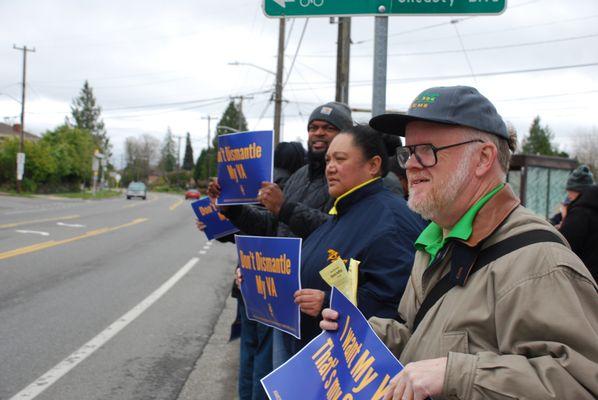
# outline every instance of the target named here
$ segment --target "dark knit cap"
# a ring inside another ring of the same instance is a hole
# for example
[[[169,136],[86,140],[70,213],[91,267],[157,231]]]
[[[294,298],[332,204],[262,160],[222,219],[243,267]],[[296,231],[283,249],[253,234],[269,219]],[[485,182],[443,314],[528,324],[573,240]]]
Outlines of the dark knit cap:
[[[580,165],[578,168],[571,172],[567,180],[566,186],[566,190],[579,191],[586,187],[594,184],[594,180],[593,175],[588,166],[584,165]]]
[[[346,104],[338,102],[330,102],[317,107],[311,114],[308,121],[308,125],[315,120],[321,120],[327,122],[341,130],[347,129],[353,126],[353,121],[351,111],[349,107]]]

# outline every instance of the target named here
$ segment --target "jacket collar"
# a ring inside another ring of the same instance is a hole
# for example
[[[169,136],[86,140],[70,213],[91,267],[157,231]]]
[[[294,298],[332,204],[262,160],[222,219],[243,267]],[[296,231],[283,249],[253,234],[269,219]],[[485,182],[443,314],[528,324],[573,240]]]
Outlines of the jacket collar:
[[[353,205],[369,195],[379,192],[383,189],[383,183],[381,177],[376,177],[361,184],[351,189],[347,192],[343,194],[336,199],[332,208],[329,212],[330,215],[342,215]]]
[[[491,235],[495,231],[520,203],[520,201],[514,193],[509,185],[505,183],[505,186],[491,198],[488,201],[479,211],[474,220],[472,234],[464,243],[471,247],[475,247],[482,241]]]
[[[473,230],[472,234],[467,241],[455,240],[452,247],[450,278],[457,285],[464,286],[473,268],[483,246],[484,240],[493,234],[498,228],[519,205],[520,201],[515,195],[507,183],[503,188],[492,197],[479,211],[473,223]]]

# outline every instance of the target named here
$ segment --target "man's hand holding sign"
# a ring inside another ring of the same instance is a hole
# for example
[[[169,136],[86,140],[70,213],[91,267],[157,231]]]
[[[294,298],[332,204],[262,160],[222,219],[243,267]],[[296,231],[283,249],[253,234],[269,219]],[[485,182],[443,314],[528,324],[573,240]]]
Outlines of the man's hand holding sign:
[[[385,392],[383,400],[424,400],[441,394],[444,383],[447,359],[447,357],[413,362],[408,364],[391,380],[389,385]],[[320,323],[320,327],[326,331],[337,331],[339,327],[339,313],[331,308],[323,309],[322,315],[323,319]]]
[[[331,294],[331,306],[340,311],[336,315],[341,328],[334,331],[324,331],[281,367],[261,380],[270,399],[298,400],[311,399],[333,399],[337,400],[364,399],[373,399],[382,400],[391,382],[391,378],[401,370],[402,366],[378,338],[368,324],[362,313],[339,291],[334,288]]]
[[[279,186],[274,183],[268,182],[262,182],[261,188],[258,192],[258,201],[262,204],[271,212],[278,217],[281,208],[284,201],[284,195],[282,191]]]
[[[208,240],[217,239],[222,237],[239,231],[225,216],[221,214],[211,199],[206,197],[190,204],[198,219],[196,224],[199,230],[203,231],[207,235]]]

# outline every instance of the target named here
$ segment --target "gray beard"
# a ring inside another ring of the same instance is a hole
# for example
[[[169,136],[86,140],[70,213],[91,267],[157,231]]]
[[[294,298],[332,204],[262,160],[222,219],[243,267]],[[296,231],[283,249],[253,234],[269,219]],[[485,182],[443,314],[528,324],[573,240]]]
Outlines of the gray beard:
[[[445,181],[435,182],[434,186],[426,198],[420,200],[416,203],[414,197],[410,196],[408,200],[408,207],[413,211],[421,215],[422,218],[434,221],[443,210],[450,209],[462,189],[470,178],[470,161],[459,164],[456,170]],[[469,157],[464,157],[464,160],[469,160]],[[464,155],[469,156],[469,154]]]

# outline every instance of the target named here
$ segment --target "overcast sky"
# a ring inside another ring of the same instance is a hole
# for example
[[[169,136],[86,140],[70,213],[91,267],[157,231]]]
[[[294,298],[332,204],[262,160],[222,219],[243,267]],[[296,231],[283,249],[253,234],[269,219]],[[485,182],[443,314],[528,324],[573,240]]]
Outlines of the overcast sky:
[[[176,136],[191,132],[196,158],[207,139],[207,115],[220,118],[231,96],[248,96],[243,105],[251,129],[272,129],[273,106],[270,100],[275,75],[251,66],[230,66],[230,62],[252,63],[266,70],[275,71],[278,21],[264,16],[260,0],[159,0],[85,0],[0,0],[0,122],[18,123],[23,52],[14,50],[12,45],[34,47],[36,53],[28,53],[26,129],[38,135],[61,124],[69,113],[72,99],[77,96],[85,80],[89,81],[97,98],[114,150],[113,161],[119,166],[125,137],[149,133],[162,140],[169,126]],[[598,126],[598,0],[508,0],[507,10],[501,16],[393,16],[389,24],[387,109],[405,110],[413,98],[426,87],[458,84],[473,85],[494,102],[502,116],[516,127],[521,138],[537,114],[553,130],[562,150],[572,150],[576,132]],[[336,28],[327,18],[293,19],[287,23],[286,75],[283,140],[305,139],[307,118],[315,106],[334,99]],[[353,17],[349,100],[352,107],[371,108],[374,17]],[[354,114],[357,121],[368,121],[368,113]]]

